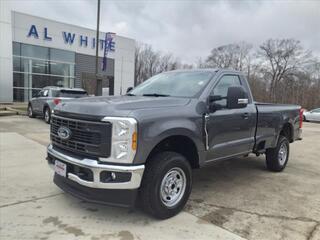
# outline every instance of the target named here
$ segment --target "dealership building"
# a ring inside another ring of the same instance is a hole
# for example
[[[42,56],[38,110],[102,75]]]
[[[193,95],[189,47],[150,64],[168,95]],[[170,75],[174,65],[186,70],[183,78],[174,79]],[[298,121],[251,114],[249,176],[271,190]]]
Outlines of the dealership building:
[[[85,88],[90,94],[95,92],[97,82],[95,72],[96,56],[96,31],[94,30],[13,11],[5,7],[5,3],[1,0],[0,14],[0,102],[26,102],[42,88],[46,86],[56,86],[78,88]],[[104,32],[99,32],[99,54],[98,75],[104,95],[119,95],[125,93],[126,89],[134,85],[134,62],[135,40]]]

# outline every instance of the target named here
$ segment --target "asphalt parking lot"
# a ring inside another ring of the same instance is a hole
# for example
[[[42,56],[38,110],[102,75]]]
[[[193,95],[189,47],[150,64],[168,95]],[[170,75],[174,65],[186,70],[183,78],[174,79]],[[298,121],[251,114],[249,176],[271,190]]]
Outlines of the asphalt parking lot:
[[[183,212],[173,218],[163,221],[155,220],[138,210],[134,210],[104,206],[83,202],[64,193],[52,183],[53,172],[47,167],[45,146],[49,143],[49,126],[40,119],[31,119],[21,116],[0,117],[0,239],[88,239],[92,240],[113,239],[131,240],[138,239],[291,239],[320,240],[320,124],[312,123],[305,123],[303,129],[303,140],[290,145],[291,149],[290,158],[287,168],[281,173],[271,173],[266,170],[263,156],[257,157],[252,155],[247,158],[239,158],[218,163],[209,168],[194,171],[194,183],[191,198]]]

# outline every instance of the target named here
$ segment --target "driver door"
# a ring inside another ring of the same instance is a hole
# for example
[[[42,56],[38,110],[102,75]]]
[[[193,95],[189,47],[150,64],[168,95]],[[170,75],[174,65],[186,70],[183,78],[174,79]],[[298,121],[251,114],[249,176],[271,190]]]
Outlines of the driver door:
[[[229,109],[227,107],[227,99],[223,99],[215,102],[218,107],[215,111],[209,113],[207,117],[208,144],[209,148],[206,161],[211,161],[230,157],[247,153],[251,151],[254,143],[254,135],[256,111],[255,106],[249,98],[248,103],[245,108]],[[216,85],[212,90],[210,95],[218,95],[226,98],[229,87],[241,86],[243,85],[239,76],[237,75],[232,75],[228,74],[221,77]]]

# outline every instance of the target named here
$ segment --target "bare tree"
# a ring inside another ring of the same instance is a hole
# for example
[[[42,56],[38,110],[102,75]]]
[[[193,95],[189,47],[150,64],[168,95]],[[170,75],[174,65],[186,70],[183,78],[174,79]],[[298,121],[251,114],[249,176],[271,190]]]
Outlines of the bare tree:
[[[158,64],[158,62],[159,54],[154,51],[150,45],[143,44],[139,44],[136,46],[135,57],[135,82],[138,84],[142,82],[144,80],[155,74],[156,70],[157,69],[155,69]]]
[[[298,104],[308,109],[320,106],[320,61],[312,57],[311,52],[305,50],[301,45],[299,41],[292,39],[270,39],[261,44],[258,50],[253,48],[251,44],[243,42],[221,46],[213,49],[205,61],[201,58],[194,64],[190,64],[182,63],[170,53],[164,54],[162,52],[156,51],[150,45],[140,44],[136,45],[135,62],[135,78],[136,84],[140,83],[154,75],[164,71],[168,71],[180,68],[185,69],[193,68],[195,66],[199,68],[206,68],[210,67],[219,68],[228,68],[241,71],[246,74],[254,96],[255,100],[259,101],[268,102],[289,103]]]
[[[229,68],[236,70],[250,72],[250,61],[251,57],[250,56],[252,48],[252,45],[245,42],[236,43],[220,46],[211,50],[211,53],[206,60],[204,66],[206,67]],[[203,64],[201,61],[199,64]]]
[[[204,61],[201,57],[197,59],[196,63],[196,67],[199,68],[206,68],[211,67],[207,65],[206,61]]]
[[[160,73],[164,71],[168,71],[183,67],[180,62],[180,61],[174,58],[172,54],[164,54],[158,51],[153,50],[152,46],[145,44],[137,44],[136,48],[135,57],[135,79],[136,85],[146,80],[152,76],[156,74]]]
[[[143,62],[141,60],[142,45],[141,44],[137,44],[135,48],[135,65],[134,80],[136,85],[140,80],[140,78],[143,66]]]
[[[261,69],[264,74],[266,79],[269,80],[269,97],[271,101],[276,101],[276,89],[280,86],[280,82],[285,78],[289,79],[289,76],[299,71],[301,72],[308,63],[310,64],[311,59],[311,55],[309,51],[304,50],[299,41],[292,39],[269,39],[262,44],[258,53],[261,58],[262,62],[261,63],[262,69]]]

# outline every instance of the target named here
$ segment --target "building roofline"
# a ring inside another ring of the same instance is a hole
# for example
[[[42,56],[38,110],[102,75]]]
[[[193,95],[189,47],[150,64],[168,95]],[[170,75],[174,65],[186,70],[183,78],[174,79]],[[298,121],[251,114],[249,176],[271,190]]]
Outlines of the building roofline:
[[[56,22],[57,23],[71,26],[81,28],[86,30],[95,31],[97,30],[91,28],[78,25],[69,23],[67,23],[60,21],[52,19],[39,16],[33,15],[28,13],[24,13],[19,11],[11,10],[12,13],[17,13],[22,15],[26,15],[32,17],[39,18],[48,21]],[[130,40],[136,41],[135,40],[135,39],[127,37],[126,37],[119,35],[116,34],[116,36]],[[108,33],[105,31],[101,31],[101,29],[100,29],[99,33]],[[113,31],[108,31],[111,32],[113,33]]]

